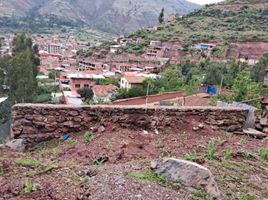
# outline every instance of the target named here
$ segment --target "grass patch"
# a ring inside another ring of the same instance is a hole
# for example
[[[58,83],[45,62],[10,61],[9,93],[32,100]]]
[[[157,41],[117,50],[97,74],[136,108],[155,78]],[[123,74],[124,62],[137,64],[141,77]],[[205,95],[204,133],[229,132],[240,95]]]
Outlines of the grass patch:
[[[155,173],[151,170],[148,170],[144,172],[125,172],[124,174],[125,176],[133,178],[137,180],[142,181],[156,182],[162,186],[166,187],[169,186],[170,186],[175,189],[180,189],[181,187],[181,183],[177,182],[171,182],[166,179],[163,175],[159,175]]]
[[[38,169],[38,172],[35,174],[46,173],[52,171],[54,169],[58,168],[58,165],[55,164],[55,162],[50,162],[46,164],[42,164],[40,160],[31,159],[27,158],[23,158],[25,159],[20,159],[16,160],[16,163],[20,165],[30,167],[36,169]]]
[[[38,168],[42,166],[41,162],[38,160],[27,158],[22,158],[24,159],[20,159],[16,160],[16,163],[20,165],[32,167],[34,168]]]
[[[268,161],[268,148],[261,148],[259,152],[259,155],[261,159],[266,160]]]
[[[247,195],[242,197],[238,200],[258,200],[258,198],[254,196],[250,195]]]

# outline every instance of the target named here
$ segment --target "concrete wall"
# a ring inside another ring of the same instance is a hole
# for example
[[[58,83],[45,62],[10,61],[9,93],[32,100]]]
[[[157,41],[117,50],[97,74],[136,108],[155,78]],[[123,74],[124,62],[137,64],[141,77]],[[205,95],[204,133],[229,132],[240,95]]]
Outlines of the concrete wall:
[[[188,126],[192,126],[193,122],[197,123],[204,123],[210,126],[217,127],[222,130],[226,130],[231,127],[237,129],[242,128],[244,122],[245,122],[248,111],[243,109],[235,108],[198,107],[152,107],[148,108],[135,106],[136,107],[126,106],[80,106],[76,107],[72,106],[60,105],[28,104],[17,104],[12,109],[12,113],[11,138],[26,138],[28,142],[35,143],[61,136],[65,133],[71,133],[85,131],[89,129],[89,127],[103,125],[108,130],[113,130],[114,127],[123,127],[138,130],[162,130],[169,127],[179,130],[183,127]]]

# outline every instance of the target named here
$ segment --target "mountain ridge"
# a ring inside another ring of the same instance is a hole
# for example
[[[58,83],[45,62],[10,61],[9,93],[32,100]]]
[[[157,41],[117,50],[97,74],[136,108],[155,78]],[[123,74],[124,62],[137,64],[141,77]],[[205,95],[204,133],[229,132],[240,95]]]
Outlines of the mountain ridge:
[[[109,32],[118,33],[128,33],[134,31],[138,28],[158,23],[157,19],[161,9],[164,8],[165,10],[166,17],[172,14],[178,13],[180,15],[184,15],[202,6],[184,0],[134,0],[67,0],[8,0],[10,1],[5,1],[0,4],[0,17],[15,18],[30,18],[33,20],[42,20],[42,17],[56,17],[60,20],[68,21],[73,23],[77,22],[88,25],[94,28]]]

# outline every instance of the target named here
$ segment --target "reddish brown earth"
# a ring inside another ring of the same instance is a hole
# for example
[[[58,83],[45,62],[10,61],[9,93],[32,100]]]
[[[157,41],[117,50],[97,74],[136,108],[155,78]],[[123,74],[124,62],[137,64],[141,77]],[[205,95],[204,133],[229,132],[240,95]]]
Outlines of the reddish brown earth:
[[[103,132],[95,132],[91,142],[85,142],[83,134],[74,134],[68,141],[56,140],[40,144],[24,153],[19,153],[6,148],[0,150],[0,200],[6,199],[10,200],[37,199],[43,200],[50,199],[61,200],[96,199],[101,200],[116,199],[120,200],[131,199],[161,200],[190,199],[207,199],[202,192],[191,192],[185,188],[177,189],[167,186],[162,186],[157,181],[145,180],[126,174],[136,172],[142,174],[150,168],[150,160],[165,156],[171,156],[179,158],[185,158],[187,154],[195,151],[197,155],[195,161],[211,169],[215,176],[224,200],[236,199],[241,200],[249,194],[257,199],[265,199],[268,195],[268,162],[260,158],[258,153],[260,149],[268,146],[268,140],[259,140],[249,137],[214,131],[210,127],[194,132],[189,125],[185,124],[178,130],[167,129],[160,133],[121,129],[107,129]],[[216,158],[212,160],[207,160],[208,143],[213,140],[216,148]],[[24,184],[27,179],[36,185],[37,190],[29,193],[24,192]],[[225,152],[229,147],[233,152],[230,159],[224,159]],[[97,163],[102,158],[107,158],[107,162]],[[24,161],[32,161],[31,165]]]

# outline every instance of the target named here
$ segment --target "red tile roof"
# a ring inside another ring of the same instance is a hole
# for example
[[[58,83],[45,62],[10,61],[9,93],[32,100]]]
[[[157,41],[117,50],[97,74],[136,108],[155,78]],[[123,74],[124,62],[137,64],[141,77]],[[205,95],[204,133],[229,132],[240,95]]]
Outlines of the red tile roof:
[[[93,88],[92,88],[96,96],[98,96],[102,97],[106,96],[110,93],[111,93],[115,91],[117,87],[111,84],[109,85],[94,85]]]

